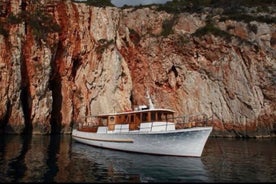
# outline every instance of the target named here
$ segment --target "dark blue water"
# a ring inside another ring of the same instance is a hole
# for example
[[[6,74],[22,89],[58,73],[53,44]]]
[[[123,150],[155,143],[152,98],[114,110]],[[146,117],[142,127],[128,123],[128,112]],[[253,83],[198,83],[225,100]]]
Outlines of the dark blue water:
[[[178,157],[164,156],[156,156],[141,154],[128,153],[97,148],[77,143],[72,140],[70,135],[62,136],[40,136],[1,136],[0,143],[0,182],[4,183],[9,182],[64,182],[68,183],[93,182],[105,183],[112,182],[116,183],[121,182],[132,182],[136,183],[151,182],[190,182],[276,182],[276,140],[271,139],[259,140],[222,139],[214,138],[210,138],[207,143],[201,158]]]

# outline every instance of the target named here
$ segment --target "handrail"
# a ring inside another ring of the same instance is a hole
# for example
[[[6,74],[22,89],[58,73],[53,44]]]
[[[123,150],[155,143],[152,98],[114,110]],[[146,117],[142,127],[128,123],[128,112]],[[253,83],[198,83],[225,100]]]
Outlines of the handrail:
[[[191,115],[184,116],[180,116],[174,117],[176,125],[180,127],[178,128],[185,128],[198,127],[207,126],[211,119],[211,125],[213,122],[213,115],[208,117],[205,113],[201,114]]]

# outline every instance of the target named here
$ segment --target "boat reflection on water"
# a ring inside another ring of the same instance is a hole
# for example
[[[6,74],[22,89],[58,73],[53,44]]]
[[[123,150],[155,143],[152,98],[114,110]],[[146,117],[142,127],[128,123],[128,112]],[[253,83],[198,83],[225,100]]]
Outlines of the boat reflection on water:
[[[0,140],[0,182],[5,183],[13,183],[30,182],[35,183],[39,182],[50,183],[54,182],[63,183],[113,183],[132,182],[136,183],[147,182],[208,182],[209,178],[208,172],[206,172],[205,167],[201,162],[201,158],[164,156],[158,156],[143,154],[123,152],[94,147],[83,144],[77,143],[71,139],[71,136],[34,136],[3,136]]]
[[[77,157],[84,162],[84,160],[91,165],[84,172],[88,175],[92,175],[89,173],[89,169],[93,169],[95,165],[99,168],[106,168],[108,172],[110,179],[113,183],[118,177],[118,181],[137,182],[208,182],[209,178],[208,173],[205,169],[203,164],[201,158],[185,157],[163,156],[147,155],[149,154],[130,153],[105,149],[93,147],[82,144],[72,144],[72,156]]]
[[[37,135],[29,136],[7,136],[1,136],[0,143],[0,183],[51,183],[55,182],[60,183],[129,183],[154,182],[181,183],[208,182],[233,183],[237,182],[254,183],[258,182],[265,183],[276,182],[276,156],[275,152],[276,148],[276,139],[252,140],[230,139],[209,139],[204,150],[202,157],[188,157],[158,156],[109,150],[108,149],[98,148],[75,142],[70,135],[66,136],[41,136]]]

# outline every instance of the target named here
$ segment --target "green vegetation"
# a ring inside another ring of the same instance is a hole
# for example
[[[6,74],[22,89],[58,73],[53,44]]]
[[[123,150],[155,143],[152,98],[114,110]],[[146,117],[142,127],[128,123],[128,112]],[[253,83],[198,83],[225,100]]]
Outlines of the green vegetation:
[[[275,17],[267,16],[253,16],[245,14],[237,13],[233,14],[226,15],[220,18],[220,21],[223,21],[231,19],[234,20],[239,21],[243,21],[247,23],[251,22],[252,21],[262,22],[270,24],[272,23],[276,23],[276,21]]]
[[[161,35],[165,37],[173,33],[173,27],[178,13],[187,12],[202,12],[206,7],[217,8],[222,8],[223,10],[220,21],[230,20],[243,21],[247,23],[252,21],[263,22],[270,24],[276,22],[276,18],[269,14],[271,7],[276,7],[276,0],[210,0],[174,0],[168,2],[165,4],[156,5],[158,10],[166,11],[175,15],[172,19],[165,20],[162,25],[162,30]],[[0,34],[6,36],[9,34],[8,29],[10,25],[24,23],[30,28],[37,42],[47,41],[48,35],[52,33],[58,33],[61,29],[54,19],[44,8],[40,1],[34,0],[30,0],[34,8],[35,9],[26,11],[24,7],[18,15],[11,13],[6,17],[0,20]],[[196,36],[200,36],[209,33],[226,38],[232,37],[230,34],[218,28],[210,21],[204,27],[197,30],[193,35]],[[100,7],[114,6],[111,2],[111,0],[71,0],[76,3],[84,3],[88,5]],[[266,12],[268,15],[259,15],[253,16],[252,14],[244,12],[244,7],[256,7],[249,11],[262,12]],[[130,38],[137,44],[141,39],[138,33],[133,30],[130,30]],[[248,24],[248,29],[257,34],[258,29],[256,25]],[[210,13],[210,20],[212,19],[211,17],[216,15],[216,13]],[[152,5],[141,6],[135,6],[140,8],[152,6]]]
[[[236,12],[239,9],[243,6],[244,7],[258,7],[258,11],[265,12],[267,12],[269,6],[274,6],[276,5],[276,1],[274,0],[172,0],[174,1],[170,1],[165,4],[161,5],[159,5],[159,10],[163,10],[169,13],[193,12],[195,12],[202,11],[204,7],[219,8],[223,8],[224,10],[228,10]]]
[[[248,23],[252,21],[262,22],[266,23],[271,24],[276,22],[275,16],[269,13],[270,11],[275,12],[272,7],[276,7],[276,0],[262,0],[264,1],[256,0],[201,0],[174,0],[158,6],[157,10],[162,11],[160,10],[176,15],[180,13],[186,12],[193,13],[203,13],[208,10],[207,7],[213,8],[219,8],[224,11],[221,11],[221,16],[220,21],[224,21],[230,19],[238,21],[242,21]],[[212,17],[218,14],[214,11],[208,11],[209,20],[205,26],[197,30],[192,36],[202,36],[209,33],[228,39],[234,36],[224,31],[219,29],[212,21]],[[162,35],[166,36],[172,33],[173,21],[168,20],[163,22],[163,30]],[[255,25],[248,24],[248,29],[256,34],[258,30],[257,26]],[[258,15],[259,12],[263,12],[267,15]]]
[[[276,22],[275,16],[272,15],[275,13],[276,5],[276,0],[261,0],[263,1],[257,0],[219,0],[174,0],[163,5],[159,5],[157,10],[161,11],[165,11],[172,14],[177,14],[185,12],[194,13],[194,12],[201,13],[206,11],[206,7],[215,8],[222,8],[222,16],[221,21],[232,19],[233,20],[248,22],[253,21],[264,22],[269,24]],[[268,15],[259,15],[256,13],[265,13]],[[217,15],[214,12],[210,14]],[[251,14],[256,14],[254,15]]]
[[[7,18],[7,22],[11,24],[20,24],[22,22],[22,18],[13,14],[14,13],[10,13]]]
[[[28,22],[33,31],[33,33],[37,41],[43,40],[46,41],[48,34],[51,33],[59,32],[61,29],[59,25],[54,21],[52,16],[49,14],[38,9],[35,10],[35,11],[31,13],[26,17],[27,19],[28,20],[24,20]]]
[[[162,31],[161,35],[165,37],[168,36],[168,35],[173,33],[172,26],[173,28],[174,22],[173,20],[164,20],[162,26]]]
[[[7,31],[9,26],[15,24],[20,24],[24,22],[28,27],[29,25],[35,38],[38,43],[41,43],[42,40],[47,41],[48,34],[58,32],[61,30],[60,26],[56,23],[52,16],[47,12],[43,10],[43,7],[38,6],[32,11],[26,11],[24,10],[15,16],[12,12],[3,20],[2,20],[0,28],[0,34],[5,35],[3,36],[8,36],[8,31]]]
[[[169,13],[175,13],[190,12],[196,12],[201,11],[203,6],[209,4],[204,1],[210,1],[208,0],[201,0],[203,1],[197,0],[172,0],[174,1],[170,1],[165,4],[162,4],[158,6],[158,10],[161,11],[165,11]]]
[[[269,79],[271,83],[271,85],[276,85],[276,68],[274,67],[269,66],[265,66],[265,69],[268,74]]]
[[[96,53],[100,55],[102,54],[109,45],[114,44],[114,40],[112,39],[110,40],[102,39],[98,41],[99,45],[96,49]]]
[[[258,28],[256,24],[248,24],[247,26],[248,30],[249,30],[255,33],[256,35],[258,31]]]
[[[139,34],[134,30],[133,29],[129,29],[130,35],[129,34],[131,41],[132,39],[132,42],[136,45],[140,42],[141,38]]]
[[[162,30],[161,35],[165,37],[171,34],[173,34],[173,29],[172,29],[176,21],[177,17],[178,16],[173,16],[173,18],[171,19],[164,20],[162,24]]]
[[[5,37],[7,37],[9,33],[8,32],[3,26],[4,25],[0,24],[0,34],[4,36]]]
[[[111,2],[110,0],[73,0],[73,2],[78,3],[84,3],[90,6],[102,7],[106,7],[108,6],[112,7],[114,6]]]
[[[190,39],[185,35],[177,35],[177,40],[176,38],[174,43],[177,47],[178,48],[182,50],[183,47],[190,42]]]
[[[203,36],[207,34],[213,34],[213,35],[221,37],[227,39],[225,40],[229,40],[232,36],[232,35],[225,31],[221,30],[214,25],[213,23],[209,22],[205,25],[205,26],[199,29],[194,33],[193,32],[193,36],[199,37]]]

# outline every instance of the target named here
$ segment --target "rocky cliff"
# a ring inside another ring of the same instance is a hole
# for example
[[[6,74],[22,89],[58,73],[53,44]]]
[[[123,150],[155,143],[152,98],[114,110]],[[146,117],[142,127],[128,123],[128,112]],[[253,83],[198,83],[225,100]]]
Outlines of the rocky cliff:
[[[213,135],[226,137],[230,136],[241,137],[274,137],[276,133],[276,43],[275,4],[264,11],[260,11],[256,7],[244,8],[240,18],[227,14],[224,8],[202,8],[198,11],[189,11],[171,12],[156,6],[119,8],[110,6],[102,7],[71,1],[46,0],[38,2],[29,0],[1,0],[0,8],[0,132],[13,134],[30,133],[34,134],[71,133],[72,127],[76,122],[86,122],[85,117],[100,113],[127,110],[138,104],[147,104],[146,91],[150,93],[156,107],[174,108],[179,115],[204,113],[215,120]],[[186,6],[186,10],[194,7]]]

